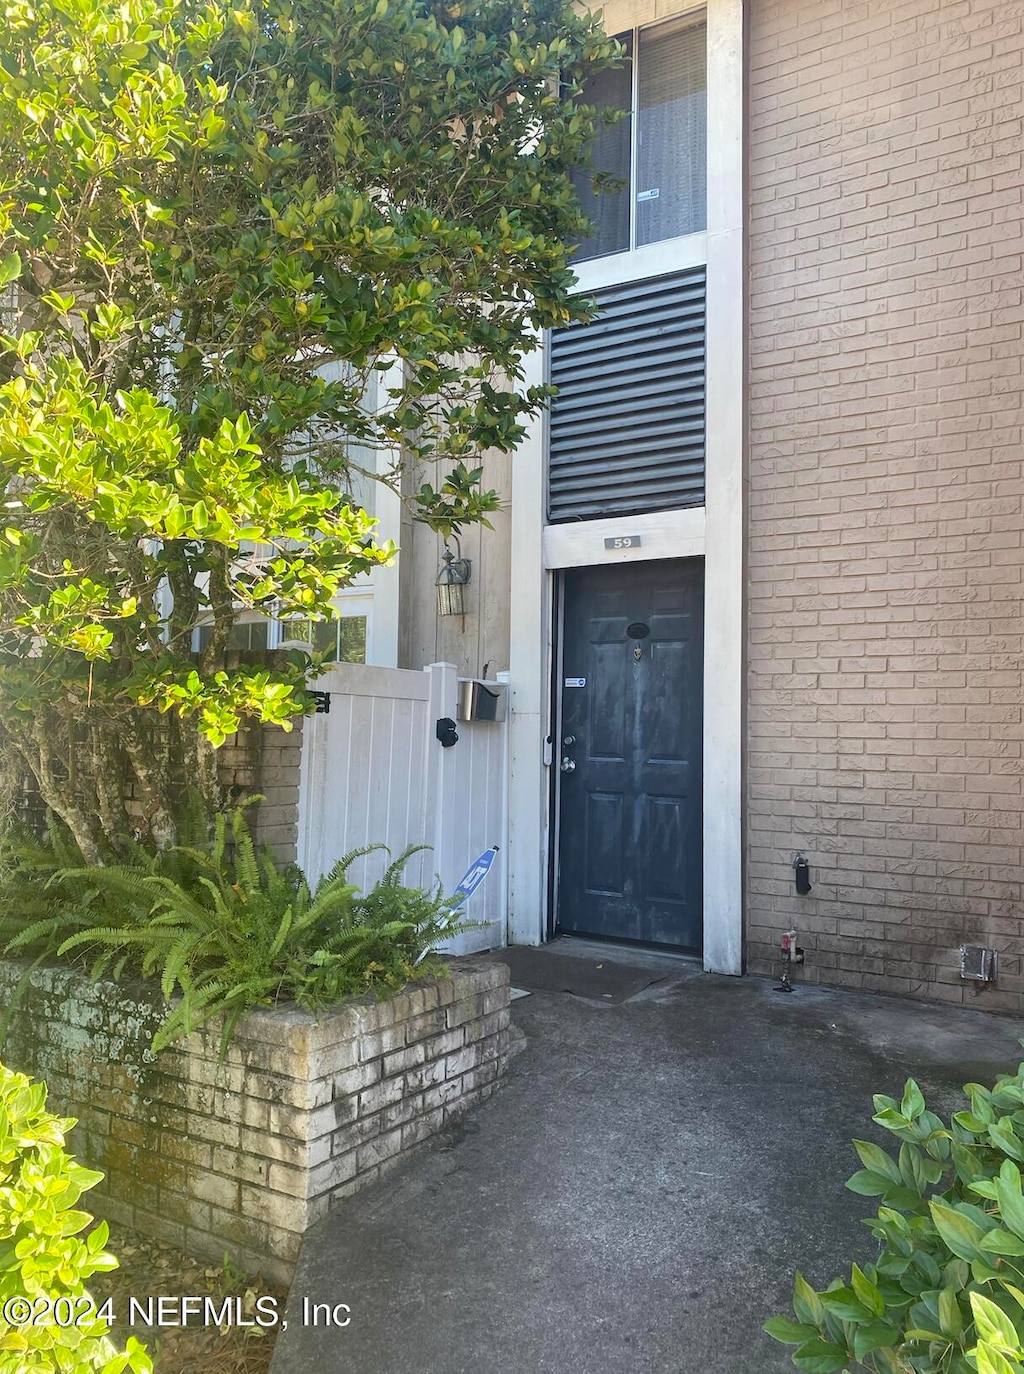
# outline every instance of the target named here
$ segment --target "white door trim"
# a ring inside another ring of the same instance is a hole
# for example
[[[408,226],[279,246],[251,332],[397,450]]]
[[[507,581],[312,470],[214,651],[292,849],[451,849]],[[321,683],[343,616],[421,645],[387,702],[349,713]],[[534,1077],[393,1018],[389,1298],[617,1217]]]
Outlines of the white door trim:
[[[700,556],[705,552],[705,507],[691,507],[683,509],[545,526],[542,538],[544,567],[551,569]],[[638,543],[628,547],[605,548],[605,540],[616,541],[634,538]]]
[[[545,510],[546,417],[542,415],[532,421],[512,463],[510,628],[508,940],[512,944],[537,945],[546,937],[549,809],[548,790],[549,766],[545,756],[545,742],[550,728],[551,572],[544,568],[541,549]],[[544,381],[544,350],[539,348],[525,359],[523,386],[538,385]]]
[[[739,975],[743,965],[743,682],[746,387],[745,356],[746,317],[744,212],[744,82],[743,0],[711,0],[708,6],[708,167],[706,379],[706,499],[704,752],[704,968],[710,971]]]

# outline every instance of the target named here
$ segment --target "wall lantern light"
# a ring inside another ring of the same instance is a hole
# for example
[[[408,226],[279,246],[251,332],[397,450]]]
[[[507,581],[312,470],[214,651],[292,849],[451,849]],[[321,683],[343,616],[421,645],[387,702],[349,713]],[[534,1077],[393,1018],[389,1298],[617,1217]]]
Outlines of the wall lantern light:
[[[461,547],[458,556],[452,554],[446,543],[442,559],[442,565],[436,578],[437,612],[439,616],[465,614],[465,603],[464,590],[470,581],[471,573],[471,561],[461,557]]]

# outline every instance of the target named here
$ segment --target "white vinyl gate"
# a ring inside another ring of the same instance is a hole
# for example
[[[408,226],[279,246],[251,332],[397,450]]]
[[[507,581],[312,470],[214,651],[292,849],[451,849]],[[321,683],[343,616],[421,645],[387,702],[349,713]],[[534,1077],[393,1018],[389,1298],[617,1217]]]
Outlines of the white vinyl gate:
[[[430,849],[413,857],[406,870],[406,882],[426,886],[439,880],[450,893],[474,860],[494,844],[500,852],[483,883],[462,910],[471,920],[483,923],[444,946],[459,954],[505,945],[507,925],[507,723],[457,720],[458,743],[446,748],[436,738],[436,722],[443,717],[456,720],[459,683],[455,666],[441,663],[420,672],[355,664],[332,665],[312,686],[329,694],[329,710],[304,720],[298,825],[298,861],[312,883],[351,849],[383,842],[395,857],[411,844],[428,844]],[[350,870],[352,881],[361,887],[374,883],[390,860],[378,851],[356,862]]]

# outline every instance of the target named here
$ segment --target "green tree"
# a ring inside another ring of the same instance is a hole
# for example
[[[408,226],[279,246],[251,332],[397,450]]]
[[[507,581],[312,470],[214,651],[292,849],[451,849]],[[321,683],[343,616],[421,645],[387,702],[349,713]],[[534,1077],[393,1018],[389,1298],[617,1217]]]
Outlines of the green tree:
[[[617,46],[563,0],[232,0],[8,0],[0,43],[0,277],[8,304],[0,347],[0,718],[3,736],[91,862],[108,860],[131,829],[122,796],[126,768],[144,805],[152,844],[175,841],[183,775],[194,781],[211,810],[219,804],[214,749],[246,716],[285,725],[307,706],[301,663],[233,667],[226,648],[240,610],[323,616],[335,591],[393,555],[351,496],[355,449],[398,453],[383,479],[408,492],[404,469],[440,464],[440,475],[411,496],[418,517],[447,532],[495,507],[473,463],[486,448],[513,450],[545,392],[520,386],[522,360],[543,328],[581,318],[567,244],[586,230],[567,172],[585,157],[596,114],[580,100],[585,77],[617,60]],[[383,403],[369,410],[362,402],[373,377],[381,379]],[[195,625],[211,626],[203,653],[191,653]]]

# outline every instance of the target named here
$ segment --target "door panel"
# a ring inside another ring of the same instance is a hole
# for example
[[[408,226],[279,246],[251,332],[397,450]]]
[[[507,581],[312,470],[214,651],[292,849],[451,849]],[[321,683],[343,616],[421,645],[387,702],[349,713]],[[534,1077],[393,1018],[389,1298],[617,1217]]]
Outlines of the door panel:
[[[563,676],[559,751],[559,851],[557,925],[560,930],[700,950],[702,926],[702,793],[703,565],[699,559],[569,570],[564,574]]]
[[[609,762],[624,760],[627,734],[626,707],[626,680],[625,667],[616,644],[591,643],[586,664],[588,700],[588,732],[590,753]]]
[[[586,800],[588,817],[586,862],[589,888],[604,895],[621,897],[623,888],[623,863],[624,841],[622,796],[590,793]]]

